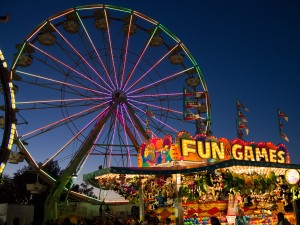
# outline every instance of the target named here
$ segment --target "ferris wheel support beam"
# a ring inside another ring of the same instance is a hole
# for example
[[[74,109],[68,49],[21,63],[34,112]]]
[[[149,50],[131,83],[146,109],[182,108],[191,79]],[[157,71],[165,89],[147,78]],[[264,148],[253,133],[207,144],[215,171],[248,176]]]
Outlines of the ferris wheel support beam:
[[[15,141],[16,146],[17,146],[20,151],[21,152],[25,155],[25,159],[28,164],[32,169],[39,170],[39,166],[38,165],[32,157],[29,152],[26,148],[25,146],[19,138],[18,137]],[[16,131],[16,135],[17,137],[17,133]]]
[[[145,139],[145,140],[149,140],[149,136],[146,133],[143,127],[139,121],[134,113],[133,109],[131,107],[127,101],[125,99],[124,103],[126,106],[128,110],[130,116],[133,120],[138,129],[141,133]]]
[[[139,147],[139,145],[136,140],[134,136],[124,121],[123,122],[119,115],[117,115],[118,118],[124,128],[127,135],[128,135],[134,146],[134,147],[138,153]]]
[[[56,207],[62,193],[66,187],[72,179],[73,175],[76,175],[78,168],[87,156],[87,153],[93,145],[95,140],[96,140],[98,135],[105,123],[112,113],[116,108],[122,99],[123,98],[118,98],[113,104],[103,117],[99,121],[92,130],[80,147],[76,154],[70,162],[68,166],[60,177],[56,182],[50,193],[47,198],[45,204],[45,211],[44,220],[45,222],[56,219],[58,218],[57,211]],[[71,188],[70,186],[66,188]]]

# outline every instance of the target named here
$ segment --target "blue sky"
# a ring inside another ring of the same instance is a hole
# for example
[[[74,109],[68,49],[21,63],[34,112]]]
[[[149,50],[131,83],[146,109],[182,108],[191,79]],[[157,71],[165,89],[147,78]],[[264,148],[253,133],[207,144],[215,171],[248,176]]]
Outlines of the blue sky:
[[[24,41],[28,34],[43,21],[54,14],[76,6],[101,3],[130,8],[154,19],[165,26],[181,40],[193,55],[202,70],[209,92],[211,106],[212,132],[217,138],[224,137],[230,140],[236,138],[235,115],[235,102],[237,98],[251,111],[244,113],[248,121],[249,135],[244,137],[246,141],[284,143],[289,151],[292,163],[300,164],[300,155],[298,151],[300,147],[299,139],[300,131],[300,107],[298,103],[300,78],[299,74],[300,68],[300,1],[260,1],[256,0],[250,1],[174,1],[170,0],[158,1],[92,1],[41,1],[28,0],[17,3],[10,1],[0,1],[0,14],[10,13],[10,22],[0,24],[0,48],[6,56],[7,62],[11,65],[16,43]],[[278,108],[290,117],[288,123],[284,123],[284,130],[290,141],[286,142],[279,137],[277,115]],[[8,165],[7,172],[12,171],[20,166]]]

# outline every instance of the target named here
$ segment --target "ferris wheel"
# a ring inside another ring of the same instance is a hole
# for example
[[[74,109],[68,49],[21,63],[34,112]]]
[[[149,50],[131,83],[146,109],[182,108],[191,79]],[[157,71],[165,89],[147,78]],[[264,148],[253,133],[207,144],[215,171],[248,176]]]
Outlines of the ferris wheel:
[[[13,122],[13,115],[14,115],[13,111],[12,106],[14,102],[14,97],[13,95],[14,91],[17,87],[13,87],[9,81],[9,73],[7,67],[7,63],[6,63],[4,55],[0,49],[0,88],[2,96],[0,99],[0,107],[1,111],[0,116],[0,139],[0,154],[0,179],[2,176],[2,174],[7,162],[12,161],[11,156],[11,152],[13,143],[13,139],[15,130],[15,125]]]
[[[175,137],[181,130],[192,131],[196,130],[201,133],[208,133],[210,126],[210,106],[208,92],[201,70],[187,47],[165,27],[151,18],[130,9],[108,5],[97,4],[78,7],[66,10],[48,18],[32,31],[23,43],[17,44],[17,50],[10,72],[11,78],[19,87],[16,97],[16,127],[15,143],[32,166],[42,168],[53,160],[57,160],[62,168],[69,168],[71,174],[78,174],[84,165],[90,165],[89,170],[97,169],[100,165],[105,168],[112,166],[135,166],[137,153],[141,144],[152,137],[162,138],[165,134]],[[37,162],[42,162],[42,166],[38,166]]]

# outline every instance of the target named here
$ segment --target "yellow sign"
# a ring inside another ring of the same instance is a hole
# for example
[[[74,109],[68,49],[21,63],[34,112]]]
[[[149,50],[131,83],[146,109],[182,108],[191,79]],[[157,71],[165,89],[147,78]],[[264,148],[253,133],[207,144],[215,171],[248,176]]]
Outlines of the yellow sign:
[[[232,158],[238,160],[261,161],[277,163],[287,163],[286,158],[286,151],[282,150],[268,148],[266,145],[261,147],[253,145],[244,145],[236,143],[229,145],[225,142],[220,141],[218,142],[207,141],[203,141],[191,139],[181,139],[180,141],[183,160],[196,161],[207,159],[223,160],[228,159],[228,154]]]

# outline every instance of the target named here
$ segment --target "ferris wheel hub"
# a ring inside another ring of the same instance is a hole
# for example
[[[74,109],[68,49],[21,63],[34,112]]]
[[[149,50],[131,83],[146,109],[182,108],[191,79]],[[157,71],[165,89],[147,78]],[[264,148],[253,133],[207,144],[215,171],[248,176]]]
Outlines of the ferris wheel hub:
[[[117,90],[113,92],[112,95],[112,100],[115,101],[118,99],[126,100],[124,99],[126,99],[126,95],[125,92],[124,92],[120,90]]]

